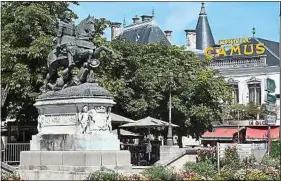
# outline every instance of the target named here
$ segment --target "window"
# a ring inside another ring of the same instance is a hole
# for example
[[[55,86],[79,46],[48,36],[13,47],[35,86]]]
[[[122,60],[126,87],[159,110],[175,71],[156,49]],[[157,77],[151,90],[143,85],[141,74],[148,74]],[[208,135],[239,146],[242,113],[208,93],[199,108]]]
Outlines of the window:
[[[239,93],[238,84],[233,84],[231,85],[230,85],[232,89],[232,104],[239,104]]]
[[[261,103],[261,87],[260,83],[250,83],[252,84],[248,84],[249,92],[249,102],[250,102],[260,105]]]
[[[239,92],[238,81],[237,81],[232,78],[230,78],[229,80],[228,78],[228,83],[232,90],[232,104],[239,104]]]

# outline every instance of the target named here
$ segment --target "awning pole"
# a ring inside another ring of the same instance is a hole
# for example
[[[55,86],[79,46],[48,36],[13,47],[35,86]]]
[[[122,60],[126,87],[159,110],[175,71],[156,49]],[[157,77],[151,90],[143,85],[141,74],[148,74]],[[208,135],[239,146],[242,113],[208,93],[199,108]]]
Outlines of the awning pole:
[[[271,127],[272,126],[268,125],[268,156],[270,154],[271,144]]]
[[[151,151],[150,148],[150,126],[148,129],[148,149],[149,147],[148,152],[148,158],[150,162],[150,156],[151,158],[150,151]]]

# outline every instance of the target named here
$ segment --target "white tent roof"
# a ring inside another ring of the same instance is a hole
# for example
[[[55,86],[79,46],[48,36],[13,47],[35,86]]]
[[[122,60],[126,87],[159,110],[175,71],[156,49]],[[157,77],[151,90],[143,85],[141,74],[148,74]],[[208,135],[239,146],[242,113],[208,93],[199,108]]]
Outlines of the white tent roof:
[[[120,135],[125,136],[135,136],[136,137],[140,135],[135,133],[122,129],[120,129]],[[113,133],[117,135],[118,134],[117,129],[116,129],[112,131]]]
[[[148,116],[148,117],[141,119],[133,123],[128,123],[121,126],[119,127],[164,127],[162,126],[167,127],[169,126],[169,123],[158,119],[153,118]],[[178,125],[172,124],[172,127],[179,127]]]
[[[111,113],[111,121],[114,123],[132,123],[137,122],[133,120],[122,116],[118,115],[114,113]]]

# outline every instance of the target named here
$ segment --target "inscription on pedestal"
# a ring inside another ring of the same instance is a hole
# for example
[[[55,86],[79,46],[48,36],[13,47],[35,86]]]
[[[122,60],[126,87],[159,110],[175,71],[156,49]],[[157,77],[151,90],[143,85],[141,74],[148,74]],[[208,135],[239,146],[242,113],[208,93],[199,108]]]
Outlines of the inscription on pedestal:
[[[78,120],[77,114],[60,114],[58,115],[44,115],[44,118],[42,120],[42,124],[45,126],[50,126],[67,125],[75,125],[77,124],[77,120]]]

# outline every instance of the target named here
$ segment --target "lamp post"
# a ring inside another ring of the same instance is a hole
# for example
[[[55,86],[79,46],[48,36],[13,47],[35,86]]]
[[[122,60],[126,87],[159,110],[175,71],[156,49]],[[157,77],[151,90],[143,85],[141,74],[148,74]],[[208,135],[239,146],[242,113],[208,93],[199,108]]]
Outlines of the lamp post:
[[[177,74],[179,75],[173,75],[175,74],[171,71],[169,71],[168,75],[162,75],[160,72],[157,76],[159,84],[160,83],[164,80],[167,81],[169,88],[169,105],[168,103],[169,111],[169,124],[168,128],[167,143],[168,146],[172,146],[173,144],[172,128],[171,115],[172,104],[170,103],[172,102],[171,97],[171,89],[173,88],[174,84],[174,79],[177,78],[178,78],[180,81],[183,77],[182,73]]]

